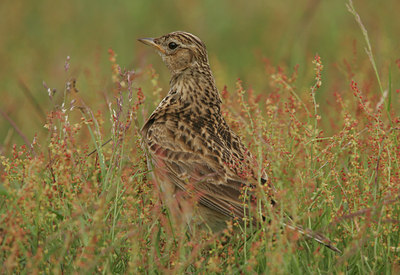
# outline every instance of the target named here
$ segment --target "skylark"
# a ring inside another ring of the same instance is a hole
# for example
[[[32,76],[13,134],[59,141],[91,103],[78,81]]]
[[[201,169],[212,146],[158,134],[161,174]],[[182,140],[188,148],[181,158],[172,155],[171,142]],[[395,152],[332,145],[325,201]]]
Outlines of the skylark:
[[[259,176],[257,163],[255,159],[240,139],[230,128],[221,114],[221,99],[210,68],[205,44],[195,35],[185,32],[177,31],[155,38],[143,38],[138,41],[151,46],[159,53],[172,75],[170,82],[170,91],[147,120],[142,129],[143,141],[145,145],[163,201],[170,211],[175,222],[190,224],[194,222],[205,224],[214,231],[219,231],[226,226],[226,221],[235,217],[241,221],[248,215],[250,207],[245,206],[243,198],[243,188],[252,188],[268,183],[266,172]],[[334,250],[339,251],[327,238],[321,235],[286,222],[285,225],[315,239],[319,242]],[[248,192],[254,203],[254,196],[251,190]],[[270,201],[273,206],[275,202],[271,197]]]

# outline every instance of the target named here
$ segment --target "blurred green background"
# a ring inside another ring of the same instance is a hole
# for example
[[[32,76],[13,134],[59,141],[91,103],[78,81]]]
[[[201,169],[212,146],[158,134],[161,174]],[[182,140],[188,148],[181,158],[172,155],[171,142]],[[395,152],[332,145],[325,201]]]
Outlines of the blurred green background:
[[[259,93],[269,93],[269,78],[265,71],[264,58],[269,59],[273,65],[291,68],[299,63],[299,79],[296,85],[301,90],[309,88],[314,80],[312,66],[313,56],[318,52],[324,64],[323,85],[317,97],[322,105],[336,89],[341,92],[349,91],[349,80],[346,74],[346,59],[361,77],[367,67],[371,67],[363,49],[365,45],[362,34],[352,15],[347,11],[346,1],[298,0],[254,0],[248,1],[226,0],[217,1],[213,0],[198,1],[188,0],[154,1],[150,0],[112,1],[101,0],[95,1],[72,0],[68,1],[40,0],[1,0],[0,5],[0,110],[13,121],[31,142],[35,133],[45,135],[43,114],[38,110],[45,112],[53,108],[42,81],[62,94],[66,80],[75,76],[82,96],[96,111],[96,101],[105,101],[98,97],[99,93],[111,93],[111,72],[107,49],[111,48],[118,54],[117,63],[128,69],[141,69],[152,63],[160,76],[160,82],[165,92],[168,88],[169,74],[158,55],[135,40],[142,37],[159,36],[172,31],[181,30],[191,32],[200,37],[207,45],[211,64],[219,89],[226,85],[233,91],[237,78],[242,79],[245,87],[251,87]],[[398,87],[398,70],[394,62],[399,58],[400,28],[398,13],[400,9],[400,0],[377,1],[373,0],[355,0],[354,4],[368,30],[378,66],[386,89],[388,68],[392,68],[393,85]],[[1,152],[7,153],[12,143],[23,144],[23,140],[5,118],[0,116],[0,138]],[[63,67],[67,56],[71,57],[71,68],[67,73]],[[35,100],[28,96],[29,92]]]

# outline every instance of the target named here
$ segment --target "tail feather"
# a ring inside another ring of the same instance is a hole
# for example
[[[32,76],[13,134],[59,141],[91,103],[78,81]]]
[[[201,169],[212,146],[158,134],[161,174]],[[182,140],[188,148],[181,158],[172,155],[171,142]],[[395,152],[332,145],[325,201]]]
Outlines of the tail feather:
[[[290,221],[288,221],[283,223],[286,227],[292,230],[296,231],[309,238],[313,239],[318,242],[322,244],[332,250],[342,255],[342,251],[340,250],[332,244],[331,240],[322,234],[320,233],[315,232],[310,229],[305,229],[300,226],[296,225],[295,225]]]

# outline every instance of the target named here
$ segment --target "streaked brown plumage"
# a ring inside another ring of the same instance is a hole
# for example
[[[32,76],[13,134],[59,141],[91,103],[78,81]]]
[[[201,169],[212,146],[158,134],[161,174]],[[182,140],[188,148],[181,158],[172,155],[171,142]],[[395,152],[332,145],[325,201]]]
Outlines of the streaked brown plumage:
[[[246,214],[241,194],[244,186],[253,187],[258,186],[258,165],[248,149],[243,144],[240,139],[229,127],[222,116],[220,108],[221,100],[209,64],[205,45],[200,39],[190,33],[182,32],[173,32],[157,38],[145,38],[140,41],[155,48],[172,74],[169,92],[148,119],[142,129],[143,140],[153,165],[156,179],[160,186],[163,201],[168,207],[173,215],[175,220],[189,224],[193,222],[202,222],[206,224],[214,231],[218,231],[225,227],[226,221],[235,217],[242,220]],[[327,238],[310,231],[306,231],[289,223],[287,226],[317,240],[334,250],[338,251]],[[268,180],[266,173],[262,173],[259,184],[265,184]]]

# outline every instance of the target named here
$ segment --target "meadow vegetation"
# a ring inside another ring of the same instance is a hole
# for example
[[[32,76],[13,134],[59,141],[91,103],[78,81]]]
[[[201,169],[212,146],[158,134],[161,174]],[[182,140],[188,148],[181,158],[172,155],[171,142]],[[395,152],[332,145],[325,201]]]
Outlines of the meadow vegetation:
[[[115,49],[124,39],[114,41],[107,53],[107,64],[101,50],[90,48],[92,57],[85,57],[88,47],[52,62],[35,71],[40,53],[23,70],[2,68],[2,97],[11,104],[2,104],[2,143],[0,197],[0,273],[203,273],[287,273],[400,273],[400,143],[400,55],[395,50],[396,17],[390,17],[367,1],[357,1],[355,10],[351,3],[325,4],[315,1],[304,1],[303,13],[287,17],[284,4],[267,4],[274,14],[258,0],[246,10],[233,4],[221,20],[216,20],[213,1],[205,1],[201,7],[191,2],[173,1],[175,5],[209,12],[207,19],[215,21],[216,31],[208,36],[198,34],[208,45],[210,60],[223,100],[223,113],[228,123],[241,137],[268,173],[277,190],[276,197],[297,223],[327,235],[344,254],[338,254],[281,226],[278,219],[270,224],[260,223],[256,229],[232,221],[219,238],[205,231],[188,231],[171,226],[168,213],[161,203],[149,171],[141,144],[140,127],[168,90],[168,73],[157,58],[137,48],[136,52]],[[256,45],[267,44],[273,35],[282,30],[282,24],[293,25],[299,19],[303,30],[289,29],[279,42],[271,42],[272,47],[256,49],[253,60],[246,60]],[[235,32],[226,25],[240,10],[248,21]],[[316,25],[328,12],[332,18],[344,19],[340,27]],[[140,35],[164,34],[169,31],[139,23]],[[119,33],[118,22],[111,22],[112,14],[120,10],[100,1],[109,11],[110,32]],[[20,66],[26,56],[15,58],[19,51],[27,50],[27,45],[19,45],[9,53]],[[151,15],[153,4],[136,4],[123,4]],[[240,29],[259,25],[268,14],[272,16],[262,33],[260,28],[246,32]],[[195,28],[184,14],[181,22],[168,22],[169,26]],[[54,49],[58,43],[32,45],[47,50],[52,58],[58,56]],[[10,37],[0,51],[0,57],[5,57],[14,37]],[[378,20],[367,14],[360,19],[357,12],[376,12]],[[84,36],[78,29],[73,41],[78,44]],[[138,55],[131,63],[123,63],[124,57]],[[54,21],[59,11],[42,19]],[[19,4],[6,3],[21,13]],[[72,6],[67,6],[65,13],[72,13]],[[41,35],[35,24],[29,27]],[[39,77],[45,82],[36,87]],[[316,41],[312,40],[318,32],[321,36]],[[89,18],[98,19],[94,14],[89,13]],[[129,33],[134,40],[138,33]],[[156,66],[147,65],[153,59]],[[43,91],[39,97],[34,90]],[[392,37],[379,36],[381,32]],[[67,19],[59,17],[57,23]],[[392,6],[400,7],[395,0]]]

